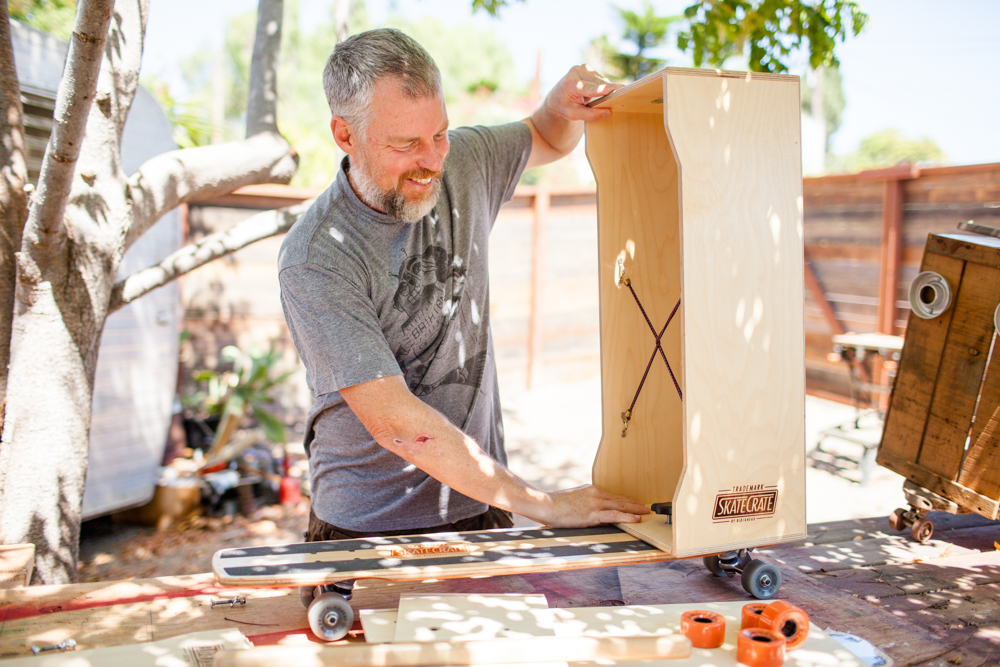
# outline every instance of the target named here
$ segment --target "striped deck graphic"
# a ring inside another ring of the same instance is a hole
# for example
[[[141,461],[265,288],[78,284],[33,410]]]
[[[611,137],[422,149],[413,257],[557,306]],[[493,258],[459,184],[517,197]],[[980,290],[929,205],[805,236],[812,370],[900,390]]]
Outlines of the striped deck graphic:
[[[667,560],[667,554],[613,526],[600,526],[595,528],[569,529],[499,530],[377,538],[230,549],[217,552],[213,558],[213,570],[220,584],[231,586],[274,586],[315,585],[350,579],[377,578],[391,580],[415,580],[472,576],[489,576],[529,571],[546,571]]]

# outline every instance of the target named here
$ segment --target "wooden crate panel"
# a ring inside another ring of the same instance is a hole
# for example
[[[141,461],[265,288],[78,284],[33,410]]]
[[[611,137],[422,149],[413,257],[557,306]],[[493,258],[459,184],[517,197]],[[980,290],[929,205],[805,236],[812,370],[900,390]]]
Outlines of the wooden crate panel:
[[[950,308],[938,317],[928,320],[911,315],[908,322],[906,342],[902,351],[897,377],[887,413],[878,458],[879,463],[901,474],[907,474],[893,466],[889,456],[916,462],[934,393],[934,389],[954,309]],[[935,271],[944,277],[956,292],[961,286],[964,261],[934,253],[925,253],[921,271]]]
[[[588,126],[587,147],[598,180],[599,230],[599,276],[601,311],[602,439],[593,470],[593,483],[609,491],[633,497],[646,503],[672,501],[682,468],[682,403],[669,372],[659,355],[652,359],[656,339],[632,293],[633,289],[658,334],[680,300],[679,194],[676,164],[659,114],[614,112],[611,118]],[[661,346],[683,391],[681,352],[681,326],[683,302],[661,338]],[[632,287],[616,280],[616,264],[620,258]],[[636,400],[624,439],[622,415]]]
[[[803,329],[804,275],[798,111],[798,80],[792,77],[763,80],[706,76],[665,77],[666,123],[680,163],[682,193],[683,347],[685,390],[685,474],[674,505],[674,538],[679,556],[744,544],[793,539],[804,532],[804,334]],[[726,492],[739,493],[749,489],[775,489],[775,512],[770,518],[724,522],[716,516],[720,500]]]
[[[987,370],[970,439],[970,445],[965,457],[959,479],[959,483],[982,495],[994,498],[1000,498],[1000,360],[994,339],[992,354]]]
[[[1000,269],[967,261],[958,294],[953,297],[952,316],[921,448],[916,463],[948,480],[957,481],[993,337],[993,312],[1000,300]]]

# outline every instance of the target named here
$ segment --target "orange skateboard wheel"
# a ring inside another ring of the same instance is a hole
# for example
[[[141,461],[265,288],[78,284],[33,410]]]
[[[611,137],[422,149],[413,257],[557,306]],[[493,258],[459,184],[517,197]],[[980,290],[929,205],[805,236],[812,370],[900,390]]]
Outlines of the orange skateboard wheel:
[[[737,650],[737,661],[749,667],[781,667],[785,661],[786,642],[783,636],[773,631],[758,627],[744,629],[739,632]]]
[[[772,630],[786,638],[787,650],[794,650],[800,647],[805,641],[809,632],[809,618],[807,613],[800,608],[784,600],[778,600],[768,605],[761,613],[759,620],[759,627]]]
[[[680,627],[681,631],[691,642],[693,648],[717,648],[723,645],[725,633],[725,618],[715,612],[700,610],[693,610],[682,613]]]
[[[760,623],[760,615],[767,606],[767,603],[752,603],[746,605],[742,608],[741,629],[754,628],[759,627]]]

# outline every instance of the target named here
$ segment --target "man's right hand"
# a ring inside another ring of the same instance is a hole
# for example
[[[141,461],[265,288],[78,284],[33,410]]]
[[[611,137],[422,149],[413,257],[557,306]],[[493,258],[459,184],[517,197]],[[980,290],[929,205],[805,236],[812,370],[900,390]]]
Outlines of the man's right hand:
[[[562,491],[548,493],[548,501],[542,504],[543,515],[529,517],[551,527],[586,527],[602,524],[639,522],[642,514],[649,514],[651,509],[636,500],[604,491],[592,485],[586,485]]]

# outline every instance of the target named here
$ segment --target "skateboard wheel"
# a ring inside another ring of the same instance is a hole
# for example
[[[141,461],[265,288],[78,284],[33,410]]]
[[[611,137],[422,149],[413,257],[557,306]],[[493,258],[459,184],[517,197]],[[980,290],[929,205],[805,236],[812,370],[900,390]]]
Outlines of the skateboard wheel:
[[[913,539],[921,543],[927,542],[933,534],[934,528],[932,522],[924,518],[921,518],[913,523],[911,530],[911,535]]]
[[[760,615],[767,605],[766,603],[751,603],[743,606],[742,610],[741,625],[741,629],[755,628],[760,626]]]
[[[784,663],[786,647],[786,642],[783,636],[772,631],[762,628],[748,628],[740,631],[738,636],[737,653],[737,661],[749,667],[780,667]]]
[[[354,621],[354,612],[348,602],[340,595],[336,593],[325,593],[315,598],[308,609],[308,617],[310,628],[317,637],[325,641],[336,641],[346,636]]]
[[[714,612],[701,610],[693,610],[682,613],[680,624],[681,633],[687,636],[694,648],[717,648],[723,645],[725,634],[725,619],[720,615]]]
[[[714,575],[718,577],[725,577],[726,575],[720,564],[719,556],[715,555],[713,556],[707,556],[703,557],[703,562],[706,568]]]
[[[742,584],[745,590],[758,599],[769,599],[777,593],[782,583],[782,577],[777,567],[765,561],[756,559],[750,561],[744,568],[741,574]]]
[[[898,531],[902,531],[906,528],[907,524],[904,516],[907,511],[903,508],[896,508],[889,516],[889,524],[892,529]]]
[[[785,638],[786,642],[786,650],[794,650],[800,647],[805,641],[809,632],[809,618],[807,613],[793,604],[783,600],[779,600],[767,605],[759,616],[759,628],[772,630]]]

